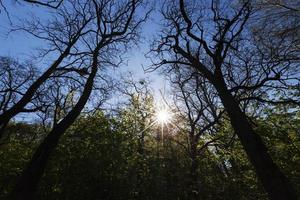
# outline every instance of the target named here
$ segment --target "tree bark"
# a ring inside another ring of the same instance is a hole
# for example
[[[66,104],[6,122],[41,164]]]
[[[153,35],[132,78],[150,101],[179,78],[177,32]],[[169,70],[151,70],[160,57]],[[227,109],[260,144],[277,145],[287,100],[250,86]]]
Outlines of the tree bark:
[[[94,54],[92,70],[88,78],[81,96],[74,108],[69,113],[61,122],[54,127],[44,140],[39,146],[33,156],[28,165],[21,175],[15,187],[11,193],[9,199],[17,200],[21,200],[34,199],[34,195],[39,181],[43,174],[50,156],[50,155],[54,150],[57,145],[60,138],[64,133],[72,124],[80,114],[85,105],[89,98],[92,91],[93,86],[95,77],[97,72],[97,56],[98,55]]]
[[[274,162],[268,152],[267,148],[264,144],[260,136],[254,131],[249,122],[245,114],[240,108],[238,103],[232,95],[228,90],[224,81],[219,81],[214,83],[225,109],[228,114],[233,128],[235,132],[239,138],[244,149],[250,161],[254,167],[255,171],[263,186],[268,194],[269,198],[273,200],[298,200],[297,196],[291,184],[287,178],[280,170]]]

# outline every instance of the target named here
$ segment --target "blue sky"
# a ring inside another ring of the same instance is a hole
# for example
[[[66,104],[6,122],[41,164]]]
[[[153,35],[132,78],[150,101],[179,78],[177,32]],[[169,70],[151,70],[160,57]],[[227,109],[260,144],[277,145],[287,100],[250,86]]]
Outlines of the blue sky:
[[[154,36],[155,32],[158,28],[157,22],[153,19],[159,19],[159,15],[155,12],[150,18],[143,28],[142,33],[145,39],[137,48],[133,48],[126,56],[128,59],[128,65],[122,67],[118,69],[112,70],[116,77],[120,72],[123,74],[129,72],[133,72],[134,76],[136,80],[143,79],[147,77],[152,81],[151,85],[158,94],[158,90],[162,89],[166,83],[163,79],[163,77],[159,76],[159,72],[147,73],[145,75],[142,64],[144,67],[150,65],[150,61],[143,56],[148,51],[149,45],[148,41]],[[0,39],[1,43],[0,48],[0,56],[10,56],[15,58],[21,61],[29,58],[37,53],[37,48],[42,46],[45,44],[43,42],[33,37],[23,33],[19,32],[15,32],[8,34],[11,26],[8,17],[5,12],[1,8],[0,19]],[[37,16],[41,18],[47,18],[47,13],[44,8],[33,6],[24,6],[16,4],[12,4],[7,2],[6,7],[9,13],[12,22],[17,24],[20,20],[18,19],[30,19],[32,13]]]
[[[161,91],[165,90],[167,83],[164,79],[164,77],[159,75],[159,71],[149,73],[145,73],[142,66],[146,67],[150,65],[150,60],[146,59],[144,55],[149,51],[149,43],[158,29],[158,23],[160,16],[156,13],[154,13],[143,27],[142,32],[142,36],[144,39],[139,43],[139,47],[134,47],[127,53],[126,57],[128,60],[127,65],[124,65],[117,69],[113,69],[108,73],[112,76],[118,77],[132,71],[134,80],[138,81],[142,79],[146,79],[151,81],[150,87],[152,88],[157,102],[161,101]],[[22,62],[29,59],[38,66],[42,70],[48,66],[39,61],[31,60],[32,56],[37,54],[37,48],[41,47],[46,44],[40,40],[22,32],[15,32],[9,33],[11,26],[8,16],[3,9],[0,9],[0,56],[7,56],[12,57]],[[27,6],[15,4],[11,4],[12,1],[5,1],[5,5],[9,13],[9,17],[14,24],[18,23],[22,20],[31,18],[32,13],[42,19],[47,19],[47,14],[46,10],[40,7],[32,6]],[[20,119],[23,121],[32,120],[32,118],[25,114],[21,114],[15,119]],[[117,96],[117,99],[112,98],[111,102],[119,101]]]

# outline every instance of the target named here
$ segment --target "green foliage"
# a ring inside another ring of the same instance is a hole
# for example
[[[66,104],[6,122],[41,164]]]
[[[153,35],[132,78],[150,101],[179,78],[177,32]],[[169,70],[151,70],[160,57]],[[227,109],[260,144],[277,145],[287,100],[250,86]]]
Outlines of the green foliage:
[[[140,139],[137,128],[143,123],[147,124],[149,119],[141,115],[134,114],[133,107],[122,111],[119,115],[112,117],[107,116],[100,112],[88,117],[81,117],[76,122],[61,139],[58,147],[52,156],[45,173],[39,185],[37,199],[186,199],[192,199],[190,186],[191,177],[190,173],[191,163],[187,150],[174,141],[184,141],[183,135],[179,132],[175,135],[166,135],[163,140],[156,135],[159,128],[148,130],[145,135],[143,147],[145,151],[140,151]],[[237,138],[231,136],[233,135],[229,122],[225,121],[217,134],[224,137],[221,140],[201,151],[197,158],[199,163],[197,171],[200,191],[198,195],[200,199],[229,199],[268,199],[265,194]],[[300,125],[299,112],[288,113],[279,111],[275,113],[267,112],[264,118],[255,120],[256,129],[263,137],[270,150],[271,155],[292,182],[296,189],[300,187],[300,157],[299,150],[300,146],[299,135]],[[5,198],[15,183],[17,176],[22,170],[39,142],[44,135],[40,125],[11,124],[9,130],[12,136],[9,142],[0,146],[0,170],[1,200]]]

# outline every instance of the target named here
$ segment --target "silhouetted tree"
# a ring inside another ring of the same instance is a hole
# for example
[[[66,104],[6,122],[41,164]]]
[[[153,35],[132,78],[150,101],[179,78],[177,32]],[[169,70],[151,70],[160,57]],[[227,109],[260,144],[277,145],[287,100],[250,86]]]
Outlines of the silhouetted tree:
[[[92,1],[86,1],[82,14],[89,12],[89,15],[94,16],[94,20],[90,21],[92,25],[87,38],[82,38],[90,59],[85,63],[89,69],[88,77],[83,87],[82,92],[75,105],[66,115],[63,119],[54,126],[39,146],[22,174],[10,196],[11,199],[32,199],[38,183],[44,171],[50,155],[57,145],[60,138],[76,119],[80,114],[87,102],[92,92],[95,81],[95,78],[100,67],[103,67],[109,63],[113,62],[111,54],[113,55],[117,50],[120,51],[122,45],[126,46],[136,39],[138,35],[138,28],[145,18],[139,19],[136,16],[136,10],[143,2],[134,0],[131,1],[117,2],[113,0],[99,1],[94,0]]]
[[[72,3],[68,8],[64,7],[57,10],[54,15],[55,17],[52,19],[45,25],[39,20],[28,21],[13,30],[22,30],[36,37],[45,41],[49,44],[49,48],[44,49],[42,53],[44,55],[52,54],[57,56],[45,71],[24,91],[22,91],[23,95],[18,101],[13,104],[0,114],[0,138],[3,136],[7,123],[15,116],[23,111],[25,106],[32,101],[32,98],[49,77],[61,66],[67,66],[72,65],[79,59],[76,55],[78,51],[77,47],[75,47],[80,38],[88,33],[87,24],[96,16],[92,16],[85,11],[84,4],[76,4]],[[67,56],[69,58],[68,63],[63,63]]]
[[[239,138],[257,174],[270,198],[271,199],[297,199],[296,195],[291,184],[272,159],[260,136],[254,131],[251,124],[248,120],[246,115],[241,109],[239,104],[241,96],[245,95],[245,89],[248,94],[259,88],[268,87],[269,84],[278,83],[272,86],[276,87],[283,82],[288,83],[288,80],[292,80],[296,77],[292,76],[295,69],[291,63],[293,58],[288,58],[279,62],[273,62],[264,56],[255,42],[248,37],[247,24],[252,13],[252,7],[250,1],[230,3],[230,2],[211,1],[210,5],[199,2],[179,0],[180,1],[166,1],[162,10],[162,14],[167,28],[163,28],[161,36],[154,45],[151,51],[163,61],[153,64],[157,68],[163,65],[176,64],[197,70],[199,74],[212,84],[218,93],[220,99],[230,119],[232,126]]]

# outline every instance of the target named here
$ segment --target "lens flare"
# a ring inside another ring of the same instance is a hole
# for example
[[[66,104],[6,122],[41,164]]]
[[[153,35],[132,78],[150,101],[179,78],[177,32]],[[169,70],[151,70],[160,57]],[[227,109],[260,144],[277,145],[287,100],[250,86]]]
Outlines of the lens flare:
[[[156,118],[159,123],[164,124],[171,122],[172,118],[172,114],[167,110],[165,109],[161,109],[163,110],[158,110],[156,113]]]

